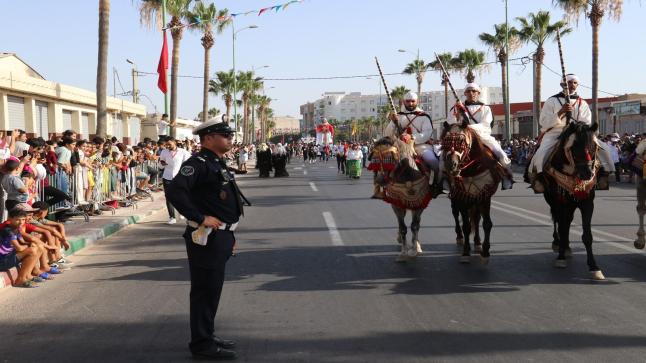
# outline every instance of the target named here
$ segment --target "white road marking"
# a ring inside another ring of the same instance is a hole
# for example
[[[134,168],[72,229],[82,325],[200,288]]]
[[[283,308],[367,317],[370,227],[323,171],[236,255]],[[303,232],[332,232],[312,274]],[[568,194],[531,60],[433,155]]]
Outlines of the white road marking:
[[[307,170],[303,170],[303,174],[305,175],[309,175],[308,174]]]
[[[318,192],[319,191],[314,182],[309,182],[309,184],[311,188],[314,192]]]
[[[326,224],[329,231],[332,243],[335,246],[343,246],[344,244],[336,225],[334,218],[329,210],[322,213]]]
[[[517,216],[524,219],[551,227],[553,226],[550,216],[532,211],[508,204],[496,201],[492,201],[492,208],[510,214]],[[637,253],[642,253],[633,247],[631,247],[613,241],[618,241],[633,242],[633,240],[625,237],[620,236],[593,228],[592,227],[592,232],[596,235],[593,240],[597,241],[604,242],[614,247],[630,252]],[[579,228],[571,228],[570,233],[579,236],[584,232]],[[601,238],[598,236],[604,236],[607,238]],[[576,223],[572,223],[573,227]],[[536,217],[528,216],[532,215]]]
[[[294,170],[301,170],[304,168],[302,167],[294,167]]]

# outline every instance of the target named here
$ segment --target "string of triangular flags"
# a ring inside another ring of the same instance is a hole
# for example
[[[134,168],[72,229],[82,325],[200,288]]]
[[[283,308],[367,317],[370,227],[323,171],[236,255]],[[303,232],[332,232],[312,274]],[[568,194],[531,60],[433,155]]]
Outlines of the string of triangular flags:
[[[259,16],[266,12],[274,10],[276,12],[287,9],[288,6],[295,3],[301,3],[305,0],[291,0],[291,1],[281,4],[276,5],[255,10],[248,11],[244,12],[230,14],[226,16],[217,18],[218,21],[223,21],[240,16],[245,16],[257,13]]]

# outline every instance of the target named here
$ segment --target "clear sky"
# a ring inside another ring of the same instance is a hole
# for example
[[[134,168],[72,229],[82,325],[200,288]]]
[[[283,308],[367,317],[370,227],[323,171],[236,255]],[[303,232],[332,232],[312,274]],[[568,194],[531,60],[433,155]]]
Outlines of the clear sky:
[[[419,53],[426,62],[432,60],[433,52],[458,51],[467,48],[486,50],[477,37],[480,32],[493,32],[493,24],[504,22],[504,0],[473,0],[451,1],[427,0],[388,1],[384,0],[306,0],[283,11],[236,17],[236,30],[253,24],[260,28],[239,32],[236,44],[236,69],[243,70],[269,65],[257,73],[265,78],[283,78],[376,74],[373,56],[378,56],[385,72],[399,72],[414,58],[413,54],[396,52],[400,48]],[[98,0],[33,1],[0,0],[0,33],[2,37],[0,51],[16,53],[49,80],[94,90],[96,78],[98,13]],[[603,19],[600,37],[600,90],[618,94],[631,93],[646,93],[646,48],[642,45],[646,35],[646,5],[637,0],[626,0],[621,22]],[[145,29],[139,24],[138,1],[111,0],[109,64],[109,95],[113,94],[112,67],[117,68],[125,91],[132,88],[128,58],[134,60],[141,71],[155,72],[161,47],[161,36],[158,31]],[[355,79],[304,81],[266,81],[266,94],[275,99],[273,105],[276,115],[299,116],[299,105],[316,99],[326,91],[354,91],[377,94],[379,89],[378,79]],[[588,19],[581,18],[573,34],[563,38],[567,71],[577,73],[584,85],[591,85],[591,31]],[[197,33],[187,32],[181,44],[180,75],[199,76],[203,73],[203,50]],[[178,116],[193,119],[201,111],[202,79],[182,78],[179,83]],[[512,102],[531,101],[532,67],[514,64],[510,69],[510,97]],[[509,19],[513,24],[516,17],[540,10],[550,10],[555,21],[562,18],[562,12],[552,6],[551,0],[509,0]],[[212,72],[232,67],[232,37],[230,28],[216,38],[216,44],[212,51]],[[233,14],[283,3],[287,0],[215,0],[217,8],[228,8]],[[163,111],[163,98],[156,86],[156,76],[140,77],[140,92],[149,96],[159,109]],[[543,70],[543,99],[557,92],[559,75]],[[486,86],[500,86],[500,67],[493,65],[476,81]],[[546,66],[559,71],[558,51],[555,42],[546,45]],[[413,76],[388,76],[387,80],[391,88],[402,84],[414,90],[416,85]],[[441,89],[439,74],[430,72],[423,83],[424,91]],[[534,46],[523,46],[514,56],[526,56],[533,52]],[[224,106],[220,98],[212,96],[209,104],[223,110]],[[581,94],[589,98],[590,90],[581,87]],[[465,82],[454,76],[456,88]],[[141,100],[152,112],[154,107],[146,100]],[[494,60],[493,54],[487,51],[487,60]],[[122,89],[117,83],[117,94]]]

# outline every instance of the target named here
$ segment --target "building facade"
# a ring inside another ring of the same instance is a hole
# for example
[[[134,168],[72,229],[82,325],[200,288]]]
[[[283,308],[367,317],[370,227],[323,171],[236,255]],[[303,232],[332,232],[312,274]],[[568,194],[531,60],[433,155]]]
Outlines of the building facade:
[[[96,131],[96,93],[59,83],[48,81],[34,69],[14,54],[10,53],[0,53],[0,130],[23,129],[32,137],[38,136],[48,139],[59,136],[66,130],[71,129],[76,130],[80,138],[92,138]],[[107,133],[129,144],[137,143],[141,136],[141,120],[146,114],[145,106],[120,99],[107,97],[108,116],[107,125]]]

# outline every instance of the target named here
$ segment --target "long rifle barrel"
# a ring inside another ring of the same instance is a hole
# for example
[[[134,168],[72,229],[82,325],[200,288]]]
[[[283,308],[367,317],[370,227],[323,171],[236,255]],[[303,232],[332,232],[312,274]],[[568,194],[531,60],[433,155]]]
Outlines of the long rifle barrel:
[[[570,95],[566,75],[562,45],[560,35],[560,27],[556,33],[556,37],[558,46],[562,76],[563,91],[567,103],[570,103]],[[567,116],[567,121],[571,120],[572,116],[571,112],[568,112],[566,116]]]
[[[455,99],[459,101],[460,99],[455,89],[452,84],[448,73],[444,65],[439,56],[435,53],[436,60],[440,66],[442,72],[452,92]],[[469,119],[473,119],[473,115],[472,115],[467,107],[465,107],[460,109],[462,114],[464,118],[464,122],[468,125]]]
[[[379,73],[379,74],[383,84],[385,92],[388,98],[391,110],[391,111],[396,113],[397,111],[395,108],[394,103],[392,97],[390,93],[381,69],[380,64],[376,56],[375,59],[376,63]],[[404,132],[398,122],[392,121],[394,122],[397,129],[399,135],[400,135]]]

